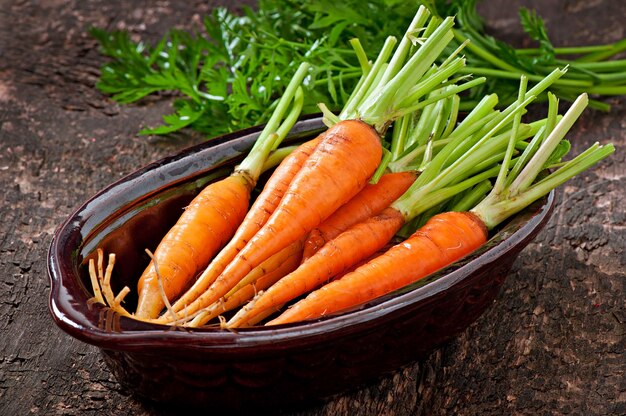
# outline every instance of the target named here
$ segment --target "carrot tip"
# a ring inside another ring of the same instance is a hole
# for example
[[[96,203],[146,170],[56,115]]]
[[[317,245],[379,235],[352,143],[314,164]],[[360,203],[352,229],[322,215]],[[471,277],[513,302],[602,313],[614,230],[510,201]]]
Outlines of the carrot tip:
[[[157,277],[157,281],[160,294],[165,305],[169,313],[172,317],[172,321],[179,321],[178,315],[174,312],[165,292],[162,275],[161,276],[157,262],[158,263],[154,255],[150,250],[146,248],[145,251],[151,259],[154,265],[155,272]]]
[[[220,315],[216,318],[218,318],[220,327],[222,329],[228,329],[227,322],[224,316]]]

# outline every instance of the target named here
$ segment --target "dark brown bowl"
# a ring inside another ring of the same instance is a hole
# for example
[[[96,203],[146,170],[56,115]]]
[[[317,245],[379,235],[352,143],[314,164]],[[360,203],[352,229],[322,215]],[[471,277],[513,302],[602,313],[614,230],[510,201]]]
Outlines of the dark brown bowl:
[[[138,276],[149,261],[143,248],[152,248],[176,219],[181,210],[206,183],[229,174],[233,166],[251,146],[260,131],[258,126],[193,147],[141,169],[104,189],[76,210],[56,232],[50,247],[48,268],[51,281],[49,308],[57,325],[73,337],[100,348],[106,362],[117,379],[124,387],[144,398],[165,403],[229,408],[291,407],[350,389],[419,358],[464,330],[491,305],[518,254],[548,221],[555,200],[552,194],[517,215],[496,233],[484,247],[461,261],[419,282],[353,311],[312,322],[274,327],[260,327],[231,331],[209,328],[188,330],[144,323],[120,316],[102,305],[92,303],[85,263],[98,247],[117,254],[114,291],[126,285],[134,289]],[[295,142],[316,135],[323,127],[319,117],[298,122],[287,141]]]

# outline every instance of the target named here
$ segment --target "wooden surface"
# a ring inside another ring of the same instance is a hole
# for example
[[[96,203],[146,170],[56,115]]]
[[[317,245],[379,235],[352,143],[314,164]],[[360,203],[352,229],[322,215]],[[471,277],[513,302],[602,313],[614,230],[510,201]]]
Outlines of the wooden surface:
[[[94,83],[103,60],[85,29],[91,26],[125,28],[154,41],[170,26],[189,28],[217,2],[55,0],[39,1],[0,0],[0,375],[0,414],[93,415],[158,415],[166,412],[135,400],[114,381],[96,349],[71,338],[54,326],[47,309],[48,283],[45,255],[55,229],[84,199],[116,179],[200,139],[194,136],[170,142],[135,136],[141,126],[154,125],[169,108],[165,100],[150,99],[141,105],[119,106],[95,91]],[[619,149],[612,159],[563,186],[559,206],[549,225],[520,257],[493,307],[454,341],[422,360],[370,385],[358,387],[353,393],[331,399],[326,404],[296,412],[300,415],[586,414],[591,415],[626,414],[625,299],[626,234],[625,191],[626,106],[623,97],[609,100],[614,105],[611,114],[588,111],[569,136],[576,152],[595,141],[613,141]],[[546,19],[551,35],[558,45],[607,42],[626,37],[626,2],[611,0],[563,1],[515,3],[536,7]],[[492,32],[520,45],[520,31],[512,3],[500,0],[481,5]]]

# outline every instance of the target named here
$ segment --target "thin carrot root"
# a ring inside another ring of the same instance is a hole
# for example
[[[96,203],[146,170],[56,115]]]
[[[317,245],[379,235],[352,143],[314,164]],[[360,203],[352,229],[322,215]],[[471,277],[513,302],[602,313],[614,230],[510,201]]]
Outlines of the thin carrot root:
[[[300,263],[302,252],[302,240],[290,246],[273,256],[256,268],[243,279],[247,283],[239,288],[234,289],[216,302],[204,309],[185,326],[196,327],[204,325],[211,320],[224,313],[240,306],[251,299],[255,298],[266,289],[297,268]]]
[[[238,319],[237,325],[232,325],[230,321],[220,320],[220,325],[222,329],[244,328],[253,326],[264,320],[264,319],[280,310],[283,305],[280,305],[274,308],[267,308],[253,315],[249,315],[248,312],[255,307],[256,301],[262,297],[265,292],[261,290],[238,312],[246,317],[243,319]]]
[[[327,282],[333,277],[346,271],[356,263],[368,257],[383,247],[405,223],[402,213],[392,208],[388,208],[382,213],[353,226],[326,244],[317,252],[303,263],[293,272],[286,276],[268,289],[264,296],[260,296],[254,303],[239,311],[229,322],[229,326],[233,328],[240,326],[266,310],[273,310],[291,300],[314,289]]]
[[[162,300],[162,301],[171,317],[172,317],[171,321],[177,321],[180,319],[174,310],[173,310],[165,292],[163,282],[163,278],[160,272],[158,262],[154,255],[150,250],[146,248],[145,251],[148,254],[152,261],[157,278],[158,287]]]
[[[117,295],[114,294],[111,284],[111,280],[116,258],[114,253],[109,253],[107,265],[105,266],[103,249],[97,248],[97,260],[90,259],[88,264],[89,276],[94,296],[89,302],[99,303],[108,307],[113,311],[121,315],[145,322],[161,324],[177,325],[181,325],[188,320],[185,316],[166,322],[155,319],[144,318],[140,318],[126,310],[122,305],[125,298],[131,290],[128,286],[124,286]]]
[[[239,322],[237,326],[239,328],[245,328],[249,327],[254,326],[261,322],[270,316],[281,310],[284,305],[279,305],[274,308],[270,308],[262,310],[262,311]],[[235,328],[227,323],[224,326],[224,328]]]
[[[131,290],[126,286],[115,296],[111,287],[111,278],[115,262],[115,254],[110,252],[106,270],[104,268],[104,254],[102,249],[97,248],[97,272],[94,259],[89,259],[89,274],[95,301],[109,307],[114,311],[124,316],[130,317],[132,316],[121,304],[126,296]]]

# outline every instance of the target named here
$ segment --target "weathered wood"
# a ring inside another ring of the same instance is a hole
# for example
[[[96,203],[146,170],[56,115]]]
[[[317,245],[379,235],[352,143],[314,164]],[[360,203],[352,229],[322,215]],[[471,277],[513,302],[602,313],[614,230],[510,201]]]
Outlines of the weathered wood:
[[[108,371],[96,349],[70,338],[55,327],[47,311],[48,281],[46,273],[46,252],[54,230],[68,214],[90,195],[125,174],[201,139],[195,135],[175,142],[140,138],[135,134],[142,126],[155,124],[169,108],[166,101],[149,100],[143,105],[118,106],[93,89],[102,59],[86,30],[91,26],[126,28],[148,39],[156,39],[170,26],[190,27],[219,2],[142,2],[60,0],[41,2],[0,0],[0,239],[0,414],[127,415],[166,414],[164,410],[138,401],[120,388]],[[626,414],[624,269],[626,265],[625,190],[626,107],[623,98],[615,98],[611,114],[588,111],[570,135],[575,152],[597,140],[614,142],[619,151],[608,161],[568,183],[560,193],[560,205],[546,230],[522,253],[495,304],[461,336],[426,359],[398,371],[388,377],[318,406],[298,411],[299,415],[587,414]],[[625,37],[626,3],[610,0],[587,1],[517,2],[498,0],[480,6],[493,32],[519,45],[521,32],[515,13],[517,3],[537,8],[544,17],[553,38],[558,45],[607,42]]]

